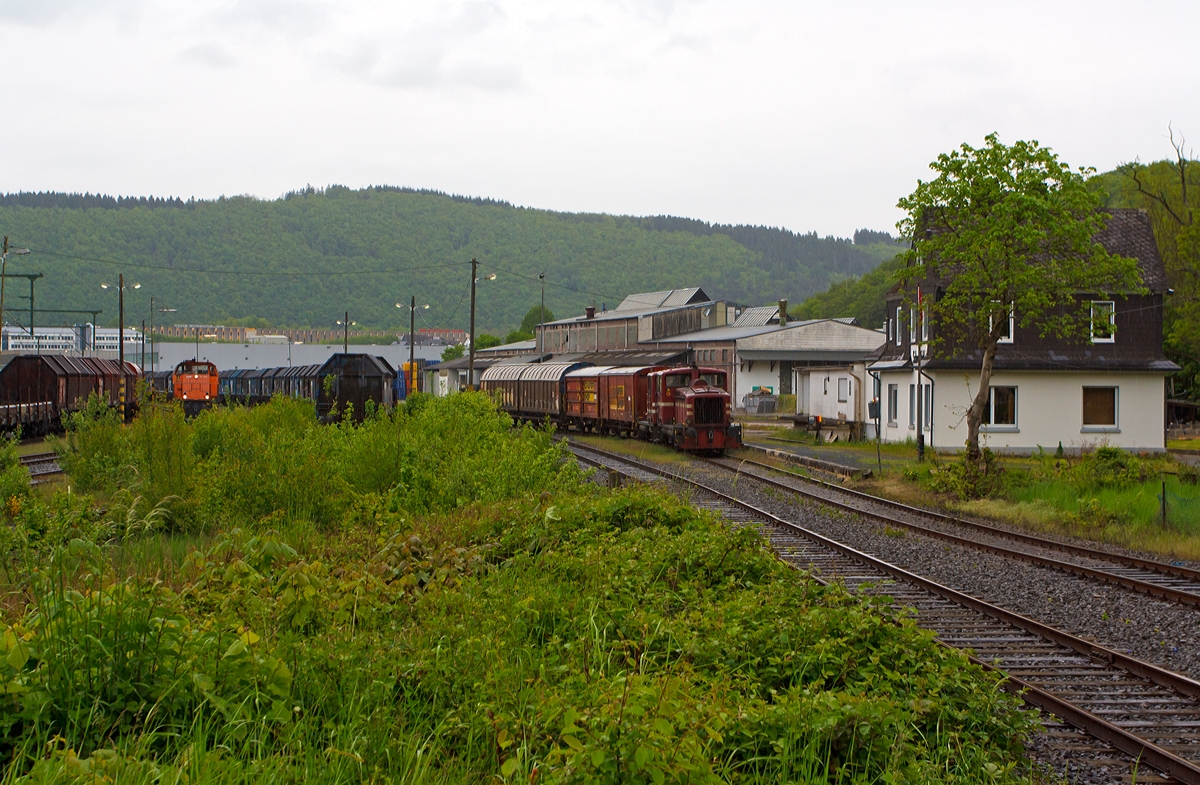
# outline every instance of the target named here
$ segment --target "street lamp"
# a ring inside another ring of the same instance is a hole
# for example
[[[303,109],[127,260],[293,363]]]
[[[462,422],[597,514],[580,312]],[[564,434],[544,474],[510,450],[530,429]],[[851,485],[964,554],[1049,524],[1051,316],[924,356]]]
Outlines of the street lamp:
[[[120,413],[124,421],[126,413],[126,375],[124,361],[124,326],[123,313],[124,292],[127,287],[123,279],[123,274],[119,274],[119,278],[117,286],[119,299],[118,353],[118,358],[120,370],[120,382],[119,403]],[[101,288],[106,290],[110,288],[109,284],[101,282]],[[135,289],[141,289],[141,283],[130,285]]]
[[[545,282],[545,272],[539,273],[539,279],[541,287],[541,300],[539,322],[537,349],[539,356],[543,353],[544,349],[544,327],[545,309],[544,304]]]
[[[415,392],[417,388],[415,380],[416,369],[415,364],[415,313],[418,308],[415,303],[415,294],[411,299],[411,304],[407,306],[401,303],[396,303],[397,308],[410,308],[410,357],[409,370],[413,377],[409,382]],[[429,309],[430,305],[426,304],[420,307],[421,310]],[[406,389],[406,398],[408,393]]]
[[[349,321],[348,312],[345,312],[345,316],[344,320],[337,320],[337,325],[344,327],[344,354],[348,354],[348,328],[352,325],[357,325],[357,321]]]
[[[199,344],[199,340],[201,336],[200,331],[200,327],[196,325],[195,330],[196,343],[195,354],[195,361],[199,362],[198,361]],[[214,338],[218,337],[217,334],[204,334],[203,337],[208,338]]]
[[[159,313],[174,313],[178,309],[170,308],[155,308],[155,298],[151,296],[150,329],[152,370],[156,370],[157,358],[155,354],[154,327],[154,315],[156,311]]]
[[[4,319],[4,307],[5,277],[7,260],[10,255],[28,255],[31,251],[27,248],[19,248],[9,249],[8,236],[4,236],[3,241],[2,255],[0,255],[0,330],[2,330]]]
[[[475,331],[476,284],[481,280],[492,280],[496,279],[496,273],[491,273],[482,277],[477,276],[478,263],[476,259],[472,258],[471,263],[472,269],[470,315],[469,350],[468,373],[468,390],[474,390]]]

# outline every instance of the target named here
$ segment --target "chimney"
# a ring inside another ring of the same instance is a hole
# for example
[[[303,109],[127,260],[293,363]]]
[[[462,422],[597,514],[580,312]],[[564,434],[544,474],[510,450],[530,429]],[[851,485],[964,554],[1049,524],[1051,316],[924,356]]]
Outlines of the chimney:
[[[596,311],[595,306],[587,306],[585,309],[585,319],[594,319]]]
[[[780,299],[778,304],[779,316],[779,324],[782,326],[786,325],[788,317],[787,315],[788,299]]]

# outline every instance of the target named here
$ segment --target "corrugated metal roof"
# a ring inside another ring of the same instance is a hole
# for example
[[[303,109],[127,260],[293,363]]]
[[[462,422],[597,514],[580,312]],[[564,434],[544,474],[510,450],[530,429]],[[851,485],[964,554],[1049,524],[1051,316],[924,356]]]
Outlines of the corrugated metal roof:
[[[527,370],[521,377],[521,381],[555,381],[560,379],[567,373],[582,366],[578,363],[546,363],[542,364],[522,366]]]
[[[589,367],[577,369],[568,373],[567,376],[574,378],[585,377],[594,377],[599,375],[603,372],[611,369],[614,366],[591,366]]]
[[[778,318],[778,306],[764,306],[747,308],[737,317],[732,326],[737,327],[747,327],[764,326],[769,324]]]
[[[498,381],[515,381],[519,379],[524,371],[531,366],[524,364],[507,364],[505,365],[495,365],[483,371],[480,378],[481,382]]]
[[[633,294],[629,295],[619,304],[615,310],[620,311],[643,310],[664,307],[676,307],[689,304],[698,297],[699,301],[707,301],[709,297],[698,287],[692,287],[654,292]]]
[[[674,290],[633,294],[627,296],[616,308],[617,311],[634,310],[641,310],[659,307]]]
[[[677,289],[671,291],[661,304],[664,307],[671,307],[687,305],[700,291],[700,287],[691,287],[693,288]],[[702,300],[708,300],[707,296],[699,298]]]

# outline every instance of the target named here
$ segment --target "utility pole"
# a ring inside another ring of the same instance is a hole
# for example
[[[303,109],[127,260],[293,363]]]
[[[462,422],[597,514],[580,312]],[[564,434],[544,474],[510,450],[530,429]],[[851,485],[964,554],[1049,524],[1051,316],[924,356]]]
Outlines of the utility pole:
[[[348,312],[349,311],[345,312],[344,333],[344,354],[348,354],[348,329],[349,325]]]
[[[198,361],[199,339],[200,336],[199,331],[199,327],[198,324],[195,328],[195,361],[199,362]]]
[[[470,322],[469,327],[469,355],[467,389],[474,390],[475,331],[476,284],[477,280],[477,260],[472,257],[471,264]]]
[[[545,306],[544,308],[545,278],[545,272],[539,273],[539,280],[541,284],[541,298],[537,346],[539,356],[544,352],[544,342],[543,338],[544,332]]]
[[[146,323],[143,318],[141,325],[141,360],[140,367],[142,368],[143,374],[145,373],[146,347],[146,331],[145,333]]]
[[[412,294],[410,308],[410,356],[409,371],[411,378],[405,381],[414,393],[417,389],[416,380],[415,355],[415,295]],[[406,399],[410,391],[406,389]]]
[[[29,281],[30,285],[30,336],[35,348],[35,354],[40,354],[40,348],[34,330],[34,288],[35,278],[30,277]]]
[[[119,350],[120,383],[119,398],[119,405],[122,422],[126,417],[126,377],[124,361],[124,342],[123,338],[124,332],[123,307],[124,293],[123,272],[119,277],[118,289],[119,301],[119,332],[118,336]]]

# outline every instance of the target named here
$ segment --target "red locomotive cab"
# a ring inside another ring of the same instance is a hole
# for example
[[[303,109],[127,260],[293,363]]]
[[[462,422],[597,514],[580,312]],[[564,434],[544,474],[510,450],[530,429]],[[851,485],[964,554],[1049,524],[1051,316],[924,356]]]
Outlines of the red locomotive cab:
[[[727,374],[720,369],[691,367],[671,369],[655,375],[651,385],[656,397],[655,406],[658,415],[655,434],[659,440],[670,443],[682,450],[714,452],[718,453],[741,446],[741,428],[732,422],[731,399],[726,389]]]

